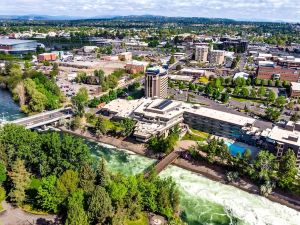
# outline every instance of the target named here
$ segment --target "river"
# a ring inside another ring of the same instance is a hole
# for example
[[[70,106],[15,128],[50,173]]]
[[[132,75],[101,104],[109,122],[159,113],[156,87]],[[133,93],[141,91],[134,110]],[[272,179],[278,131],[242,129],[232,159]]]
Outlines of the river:
[[[222,184],[208,179],[202,176],[180,168],[175,166],[170,166],[159,175],[162,178],[171,176],[177,184],[180,192],[181,201],[180,206],[184,213],[183,219],[190,225],[229,225],[233,224],[242,225],[300,225],[300,212],[279,204],[272,202],[265,198],[245,192],[232,186]],[[104,157],[108,163],[109,170],[113,172],[119,172],[127,175],[140,173],[154,163],[154,160],[138,155],[126,150],[115,149],[111,146],[106,145],[102,145],[87,141],[88,144],[94,157]],[[9,93],[0,89],[0,114],[5,113],[5,120],[11,120],[25,116],[19,110],[17,105],[13,102]]]
[[[23,117],[24,115],[24,114],[20,112],[18,104],[15,103],[12,98],[10,92],[0,88],[0,121],[4,120],[9,121],[19,118]]]

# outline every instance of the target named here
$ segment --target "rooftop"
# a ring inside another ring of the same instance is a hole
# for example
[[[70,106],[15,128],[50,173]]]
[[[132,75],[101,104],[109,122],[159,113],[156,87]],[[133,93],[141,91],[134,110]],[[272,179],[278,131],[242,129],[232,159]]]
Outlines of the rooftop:
[[[207,117],[213,119],[226,122],[228,123],[235,124],[241,126],[245,126],[248,124],[254,124],[254,123],[256,120],[255,119],[243,116],[225,112],[208,108],[203,107],[199,107],[195,108],[196,107],[189,107],[191,108],[186,110],[186,111],[194,114],[198,114],[198,115]]]
[[[300,146],[300,140],[299,136],[300,134],[299,132],[294,130],[294,131],[289,130],[281,128],[277,126],[276,126],[272,128],[267,136],[269,139],[284,143],[288,143],[294,145]]]
[[[0,38],[0,45],[14,45],[28,43],[33,42],[37,42],[34,40],[28,40],[12,39],[4,38]]]

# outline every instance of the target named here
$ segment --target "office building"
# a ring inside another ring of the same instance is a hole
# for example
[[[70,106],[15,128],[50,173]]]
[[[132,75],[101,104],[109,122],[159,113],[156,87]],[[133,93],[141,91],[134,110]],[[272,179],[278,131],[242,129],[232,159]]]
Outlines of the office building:
[[[167,92],[168,84],[168,74],[167,70],[166,70],[161,67],[151,67],[146,70],[145,79],[145,96],[148,98],[166,98],[168,94]]]
[[[38,43],[34,40],[26,40],[14,39],[0,38],[0,52],[3,52],[11,54],[26,54],[30,52],[35,52],[38,45]]]
[[[225,51],[221,50],[211,50],[209,53],[209,60],[210,64],[217,65],[223,65],[225,60]]]
[[[224,38],[220,38],[219,49],[222,49],[228,51],[233,51],[237,53],[243,53],[247,51],[249,43],[247,40],[243,40],[239,38],[238,38],[222,37]]]
[[[196,46],[195,51],[195,60],[200,62],[202,63],[206,63],[208,61],[208,57],[209,47],[207,46]]]

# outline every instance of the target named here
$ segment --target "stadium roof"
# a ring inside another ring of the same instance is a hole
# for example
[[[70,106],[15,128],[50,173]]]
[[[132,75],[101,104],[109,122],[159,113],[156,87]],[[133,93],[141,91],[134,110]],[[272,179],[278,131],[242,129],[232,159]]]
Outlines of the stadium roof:
[[[34,40],[28,40],[12,39],[4,38],[0,38],[0,45],[14,45],[28,43],[33,42],[37,42]]]

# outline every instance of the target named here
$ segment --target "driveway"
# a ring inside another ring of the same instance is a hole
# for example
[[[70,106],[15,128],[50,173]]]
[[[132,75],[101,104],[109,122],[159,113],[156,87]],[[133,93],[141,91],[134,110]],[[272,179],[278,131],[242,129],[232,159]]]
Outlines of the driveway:
[[[59,225],[59,224],[57,216],[53,215],[37,215],[28,213],[19,208],[15,208],[10,204],[3,200],[2,205],[5,211],[0,214],[0,219],[1,225]]]

